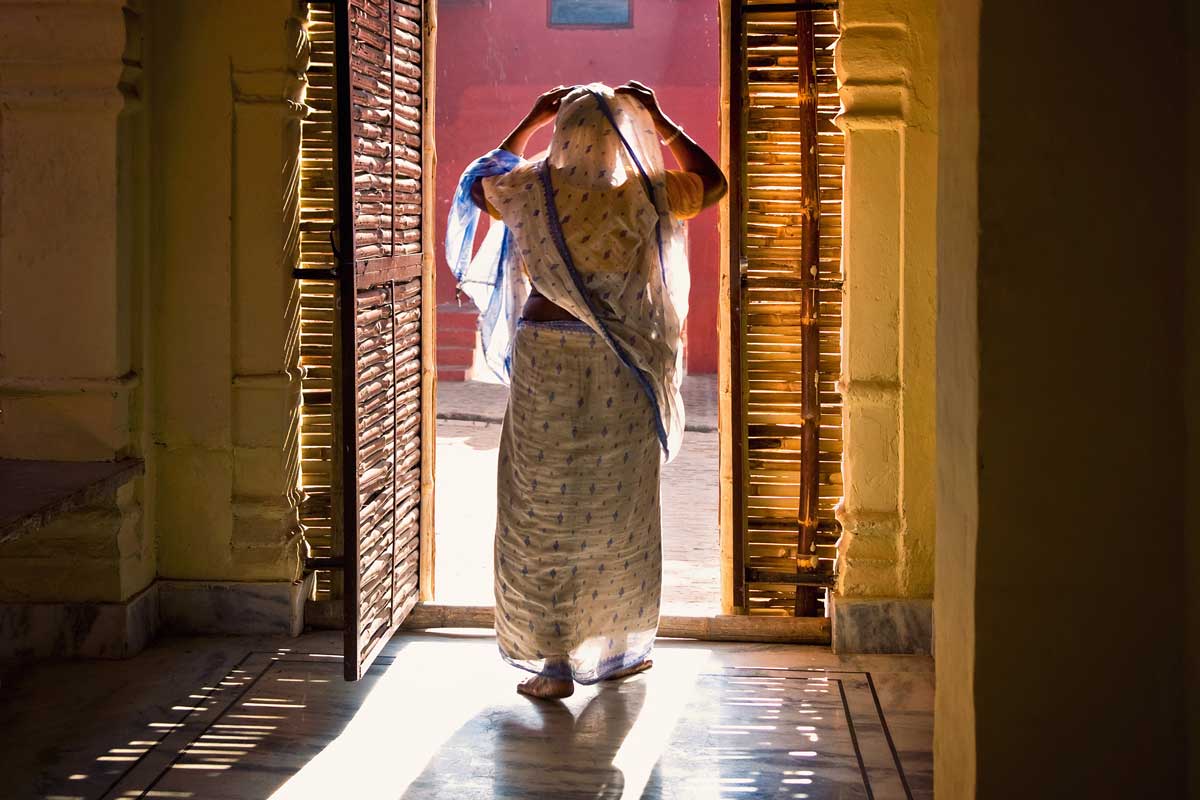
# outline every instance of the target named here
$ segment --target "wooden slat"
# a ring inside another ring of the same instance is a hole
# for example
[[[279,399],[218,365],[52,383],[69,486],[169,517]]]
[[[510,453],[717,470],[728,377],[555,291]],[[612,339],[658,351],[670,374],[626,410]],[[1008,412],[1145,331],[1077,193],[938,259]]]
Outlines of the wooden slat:
[[[730,397],[731,452],[731,486],[732,545],[730,549],[733,608],[747,611],[749,607],[745,575],[747,524],[746,492],[747,488],[746,452],[748,444],[744,435],[744,413],[748,388],[744,375],[742,346],[750,319],[743,305],[743,292],[741,288],[741,271],[749,267],[743,247],[747,232],[745,205],[745,185],[751,172],[744,156],[744,132],[749,111],[742,85],[747,43],[744,14],[735,11],[729,23],[732,43],[728,76],[730,110],[729,177],[729,265],[730,273],[728,300],[730,321],[729,330],[735,340],[729,345],[730,371],[735,387]]]
[[[819,409],[816,387],[818,372],[817,340],[813,326],[817,303],[816,287],[807,287],[798,292],[801,323],[801,416],[803,424],[801,447],[801,469],[798,504],[799,542],[795,567],[796,571],[813,570],[816,565],[807,560],[814,550],[818,491],[818,454],[819,438],[817,428]],[[817,160],[816,85],[811,16],[808,12],[797,12],[798,94],[797,102],[800,112],[800,199],[804,216],[801,228],[800,278],[815,278],[818,264],[819,221]],[[797,584],[795,598],[795,616],[816,616],[818,609],[816,590]]]

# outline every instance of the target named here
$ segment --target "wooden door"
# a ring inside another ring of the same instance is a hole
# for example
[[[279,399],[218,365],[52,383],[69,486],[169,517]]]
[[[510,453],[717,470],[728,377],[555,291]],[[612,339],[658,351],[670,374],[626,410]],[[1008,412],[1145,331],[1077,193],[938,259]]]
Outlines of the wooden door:
[[[425,192],[424,62],[426,31],[422,0],[335,0],[337,113],[336,149],[338,332],[337,384],[339,411],[340,504],[344,578],[345,677],[359,679],[418,600],[422,501],[422,324]]]
[[[816,616],[824,614],[819,601],[835,579],[833,566],[839,529],[833,510],[841,495],[841,402],[838,389],[841,343],[841,198],[844,141],[833,119],[840,110],[832,52],[837,39],[836,3],[747,1],[735,4],[731,28],[731,262],[739,271],[731,286],[734,391],[734,604],[752,613]]]

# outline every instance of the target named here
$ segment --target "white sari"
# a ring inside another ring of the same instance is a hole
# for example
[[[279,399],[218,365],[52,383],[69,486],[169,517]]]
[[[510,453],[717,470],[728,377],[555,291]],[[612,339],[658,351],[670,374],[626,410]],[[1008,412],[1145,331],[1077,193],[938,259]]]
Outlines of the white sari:
[[[579,322],[518,324],[493,314],[496,335],[489,363],[502,364],[512,385],[500,450],[496,561],[496,629],[502,655],[513,664],[536,673],[590,683],[642,661],[649,653],[657,628],[661,583],[659,467],[678,451],[684,425],[681,336],[689,288],[684,225],[671,211],[659,142],[649,115],[637,101],[597,84],[578,88],[562,101],[548,155],[540,161],[518,161],[489,153],[492,172],[481,175],[473,164],[463,181],[482,177],[486,197],[504,223],[482,252],[490,262],[461,268],[460,281],[477,280],[474,297],[508,306],[525,295],[525,280]],[[508,350],[498,355],[494,346],[503,339]],[[485,317],[498,306],[480,307]]]

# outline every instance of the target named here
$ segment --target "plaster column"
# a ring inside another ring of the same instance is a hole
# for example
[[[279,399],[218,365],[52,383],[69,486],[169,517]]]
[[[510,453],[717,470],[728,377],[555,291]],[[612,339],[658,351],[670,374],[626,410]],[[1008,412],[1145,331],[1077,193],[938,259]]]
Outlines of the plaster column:
[[[837,514],[845,530],[839,554],[839,581],[833,603],[834,648],[841,651],[929,652],[931,637],[934,435],[935,177],[936,173],[934,12],[930,3],[897,6],[878,0],[846,0],[841,9],[842,35],[836,57],[843,107],[838,123],[846,135],[846,167],[843,215],[845,292],[841,389],[844,397],[845,496]]]
[[[252,4],[215,0],[206,3],[164,2],[154,6],[153,27],[158,56],[154,68],[157,219],[155,228],[163,272],[156,320],[158,368],[156,429],[161,452],[161,598],[165,624],[180,629],[203,631],[297,631],[304,589],[298,583],[302,540],[297,518],[299,425],[298,320],[292,270],[298,263],[299,212],[298,207],[299,148],[307,43],[293,0],[260,0]]]
[[[261,571],[264,578],[294,580],[299,575],[299,412],[301,400],[299,365],[299,292],[291,271],[299,265],[299,194],[301,123],[306,107],[303,102],[309,45],[299,18],[287,16],[282,52],[277,30],[270,25],[291,6],[281,1],[263,21],[258,39],[271,35],[273,49],[261,41],[246,41],[235,51],[232,72],[233,99],[232,218],[232,394],[234,474],[232,492],[233,514],[232,546],[235,562],[243,569]]]
[[[146,269],[145,226],[145,108],[142,78],[142,35],[140,3],[111,0],[44,2],[0,2],[0,457],[8,459],[94,461],[143,456],[140,317]],[[82,506],[60,513],[0,549],[0,658],[55,655],[125,655],[140,649],[157,627],[153,595],[146,591],[156,572],[153,532],[143,510],[143,478],[128,478],[123,483],[89,491]]]

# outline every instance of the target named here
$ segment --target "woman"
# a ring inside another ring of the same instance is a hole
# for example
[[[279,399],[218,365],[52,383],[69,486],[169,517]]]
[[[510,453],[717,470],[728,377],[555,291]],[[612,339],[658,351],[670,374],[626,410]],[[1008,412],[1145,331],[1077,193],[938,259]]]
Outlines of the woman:
[[[517,691],[539,698],[569,697],[575,684],[623,677],[646,669],[657,627],[661,582],[659,469],[677,451],[683,430],[681,337],[689,285],[683,221],[721,199],[727,182],[712,159],[662,112],[651,89],[632,81],[614,90],[601,84],[557,88],[541,96],[527,116],[498,147],[469,166],[458,186],[447,234],[448,258],[462,289],[479,306],[485,360],[511,387],[499,452],[497,528],[495,542],[496,631],[502,655],[509,663],[534,673]],[[554,121],[551,146],[543,158],[524,160],[523,152],[533,132]],[[480,210],[496,219],[475,258],[470,255]],[[664,170],[661,147],[668,146],[681,170]]]

